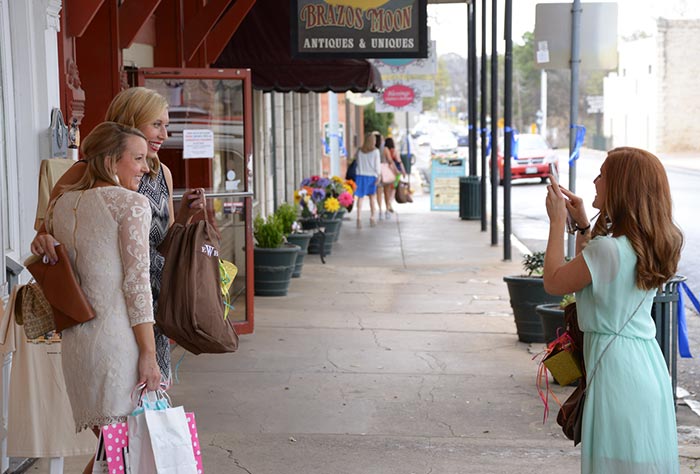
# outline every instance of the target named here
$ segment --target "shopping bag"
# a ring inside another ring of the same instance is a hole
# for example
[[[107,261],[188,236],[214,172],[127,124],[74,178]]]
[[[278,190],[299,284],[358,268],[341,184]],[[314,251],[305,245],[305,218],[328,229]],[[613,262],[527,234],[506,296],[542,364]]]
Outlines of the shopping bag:
[[[101,427],[96,458],[95,467],[106,464],[109,473],[124,473],[128,472],[128,468],[126,464],[126,458],[128,455],[128,432],[127,423],[123,422],[103,426]],[[96,471],[93,468],[93,474],[100,473],[104,471]]]
[[[197,467],[192,448],[192,442],[189,428],[183,406],[158,410],[144,410],[144,415],[151,444],[157,474],[198,474]]]
[[[201,452],[193,413],[185,414],[183,407],[172,407],[166,393],[161,390],[155,392],[140,393],[136,408],[127,420],[128,452],[123,456],[126,460],[127,473],[134,474],[202,474]]]

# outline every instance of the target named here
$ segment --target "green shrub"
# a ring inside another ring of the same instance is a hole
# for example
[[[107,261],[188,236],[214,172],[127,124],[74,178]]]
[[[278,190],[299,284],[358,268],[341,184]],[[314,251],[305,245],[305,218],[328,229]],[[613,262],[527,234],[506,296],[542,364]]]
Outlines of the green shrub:
[[[536,252],[524,255],[523,262],[522,261],[524,270],[528,272],[526,276],[542,276],[543,272],[545,252]]]
[[[259,214],[254,220],[253,226],[254,228],[254,237],[256,241],[256,245],[261,248],[276,248],[281,247],[284,241],[284,234],[282,230],[282,226],[278,219],[273,215],[269,216],[265,221]]]
[[[281,225],[282,231],[285,235],[291,234],[293,229],[293,225],[296,221],[298,217],[297,208],[291,204],[287,203],[284,203],[279,206],[274,215],[277,220]]]

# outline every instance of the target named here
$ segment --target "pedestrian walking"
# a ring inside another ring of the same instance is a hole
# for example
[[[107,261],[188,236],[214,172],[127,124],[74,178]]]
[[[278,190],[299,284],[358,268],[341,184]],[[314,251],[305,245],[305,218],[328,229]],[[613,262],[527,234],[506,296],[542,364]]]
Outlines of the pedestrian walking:
[[[655,325],[651,317],[651,309],[657,289],[675,274],[683,241],[682,233],[673,221],[670,189],[665,169],[657,157],[645,150],[625,147],[611,150],[594,181],[596,192],[593,204],[600,212],[592,228],[585,211],[582,199],[559,185],[553,176],[547,189],[546,206],[550,221],[550,228],[544,263],[544,286],[547,293],[559,295],[576,292],[578,323],[584,334],[584,355],[587,385],[582,426],[581,472],[585,474],[667,474],[679,472],[678,450],[674,401],[669,373],[655,336]],[[576,256],[567,263],[564,257],[564,232],[568,212],[573,220],[576,234]]]
[[[364,196],[369,196],[370,210],[370,226],[376,226],[375,208],[377,204],[376,200],[377,186],[380,176],[380,153],[376,145],[374,133],[367,133],[362,146],[357,154],[357,188],[355,192],[357,199],[357,227],[362,228],[361,217],[362,205]]]
[[[394,199],[396,188],[396,178],[400,175],[405,177],[406,173],[397,150],[395,146],[393,138],[387,137],[384,144],[381,161],[381,183],[378,187],[378,196],[379,216],[380,220],[383,218],[387,220],[391,219],[394,212],[392,204]],[[383,197],[385,204],[385,213],[382,215],[381,203]]]

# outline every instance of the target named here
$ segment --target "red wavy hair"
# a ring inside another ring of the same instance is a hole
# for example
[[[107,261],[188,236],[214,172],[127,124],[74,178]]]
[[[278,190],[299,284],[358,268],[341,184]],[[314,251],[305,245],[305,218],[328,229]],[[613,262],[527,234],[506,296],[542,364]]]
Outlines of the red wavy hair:
[[[610,150],[602,168],[605,177],[606,191],[600,214],[593,229],[593,236],[600,235],[627,236],[638,258],[637,265],[637,287],[648,290],[660,287],[674,275],[677,269],[684,236],[672,218],[672,200],[666,171],[658,158],[648,151],[630,147],[621,147]]]

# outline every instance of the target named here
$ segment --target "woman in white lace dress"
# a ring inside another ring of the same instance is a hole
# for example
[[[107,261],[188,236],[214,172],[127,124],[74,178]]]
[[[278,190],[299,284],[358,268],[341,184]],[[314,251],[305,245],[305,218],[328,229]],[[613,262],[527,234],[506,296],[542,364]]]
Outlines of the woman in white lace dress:
[[[149,233],[151,214],[148,198],[136,192],[144,174],[148,173],[146,139],[139,130],[111,122],[104,122],[96,127],[84,140],[81,147],[87,162],[87,169],[82,179],[65,190],[55,203],[48,222],[54,236],[67,249],[83,290],[97,315],[93,320],[62,331],[62,361],[67,390],[77,430],[92,428],[96,433],[99,426],[124,420],[134,409],[130,396],[136,386],[145,383],[149,390],[156,390],[162,377],[156,359],[153,327],[154,323],[149,272]],[[92,472],[91,464],[84,472]]]

